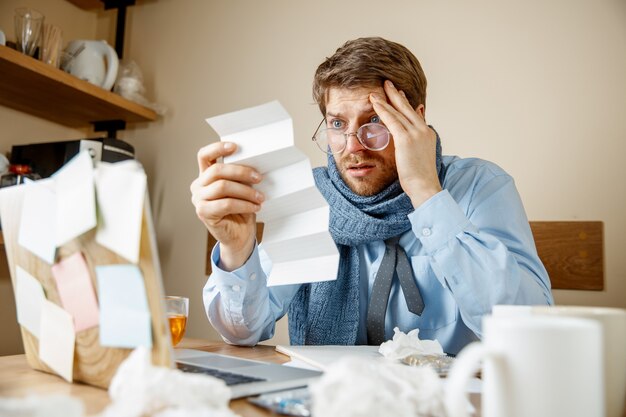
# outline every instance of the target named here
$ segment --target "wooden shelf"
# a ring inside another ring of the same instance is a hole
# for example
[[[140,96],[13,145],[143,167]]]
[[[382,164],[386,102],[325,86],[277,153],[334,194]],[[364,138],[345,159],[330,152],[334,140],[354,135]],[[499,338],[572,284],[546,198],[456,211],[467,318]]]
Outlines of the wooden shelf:
[[[104,5],[102,1],[100,0],[68,0],[69,2],[82,9],[87,10],[96,10],[103,9]]]
[[[61,124],[72,127],[85,127],[94,121],[123,120],[127,122],[146,122],[156,120],[157,116],[154,111],[75,77],[59,69],[9,48],[0,44],[0,104],[30,114]]]

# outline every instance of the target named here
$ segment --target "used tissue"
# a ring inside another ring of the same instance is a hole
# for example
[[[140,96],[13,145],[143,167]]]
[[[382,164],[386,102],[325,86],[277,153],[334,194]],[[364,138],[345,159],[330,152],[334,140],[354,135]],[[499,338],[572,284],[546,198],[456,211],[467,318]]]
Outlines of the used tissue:
[[[310,385],[312,400],[312,412],[314,416],[332,417],[336,416],[349,417],[383,416],[406,417],[445,417],[443,388],[442,383],[435,371],[428,367],[411,367],[388,361],[374,361],[353,357],[340,360],[332,365],[318,381]]]
[[[415,329],[406,334],[395,327],[393,339],[381,344],[378,352],[386,358],[396,360],[400,360],[412,355],[444,355],[443,349],[440,343],[436,340],[420,340],[418,336],[419,334],[419,329]]]
[[[186,374],[181,371],[152,365],[150,351],[143,347],[139,347],[120,365],[109,387],[109,392],[112,402],[102,413],[99,417],[141,417],[145,416],[162,417],[180,417],[184,416],[205,417],[230,417],[237,416],[228,407],[231,395],[230,390],[223,381],[209,376],[194,374]]]

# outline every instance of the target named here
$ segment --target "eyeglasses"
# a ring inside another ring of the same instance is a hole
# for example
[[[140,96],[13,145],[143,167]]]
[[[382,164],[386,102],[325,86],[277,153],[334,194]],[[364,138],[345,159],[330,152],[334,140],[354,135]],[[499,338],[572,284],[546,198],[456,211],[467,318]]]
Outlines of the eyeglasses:
[[[326,120],[324,118],[318,126],[312,138],[312,139],[322,151],[328,154],[334,154],[341,153],[346,147],[349,136],[356,136],[359,142],[364,147],[369,150],[376,151],[380,151],[384,149],[388,146],[390,139],[390,132],[385,126],[379,123],[368,123],[361,126],[356,132],[344,133],[345,129],[323,127]]]

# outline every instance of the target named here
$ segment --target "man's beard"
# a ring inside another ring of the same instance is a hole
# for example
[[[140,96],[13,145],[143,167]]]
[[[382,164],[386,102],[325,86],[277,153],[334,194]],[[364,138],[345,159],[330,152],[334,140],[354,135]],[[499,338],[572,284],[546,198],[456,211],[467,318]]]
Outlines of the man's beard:
[[[394,159],[391,165],[386,163],[383,159],[379,158],[374,154],[364,155],[349,154],[341,159],[340,161],[336,161],[341,176],[345,184],[355,193],[362,196],[371,196],[377,194],[382,191],[398,179],[397,169]],[[357,178],[348,175],[348,165],[352,164],[371,164],[376,166],[374,174],[363,177]]]

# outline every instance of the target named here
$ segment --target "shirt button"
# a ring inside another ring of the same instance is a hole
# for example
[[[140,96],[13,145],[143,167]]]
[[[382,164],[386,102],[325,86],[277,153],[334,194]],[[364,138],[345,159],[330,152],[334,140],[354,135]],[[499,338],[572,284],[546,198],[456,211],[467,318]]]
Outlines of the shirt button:
[[[421,232],[423,237],[424,236],[427,237],[431,235],[432,232],[430,228],[423,228]]]
[[[252,281],[254,281],[257,277],[256,273],[254,272],[250,274],[249,279]]]
[[[240,285],[234,285],[231,287],[234,292],[239,292],[241,289]]]

